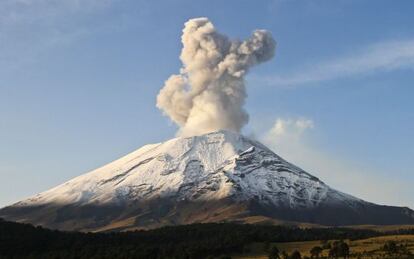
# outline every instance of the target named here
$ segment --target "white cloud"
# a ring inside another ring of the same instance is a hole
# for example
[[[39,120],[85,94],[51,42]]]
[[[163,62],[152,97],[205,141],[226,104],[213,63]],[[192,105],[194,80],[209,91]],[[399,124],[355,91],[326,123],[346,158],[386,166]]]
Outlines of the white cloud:
[[[275,120],[273,126],[261,136],[260,140],[279,155],[308,172],[318,177],[323,181],[332,187],[339,190],[369,201],[381,204],[408,206],[414,209],[414,192],[411,187],[411,184],[400,179],[395,179],[389,174],[383,172],[379,169],[367,168],[346,158],[342,158],[326,152],[315,144],[315,140],[312,136],[312,131],[316,130],[314,122],[312,120],[304,118],[294,119],[291,118],[285,119],[280,118]]]
[[[280,142],[286,141],[287,136],[291,141],[292,139],[298,141],[306,130],[314,128],[314,124],[312,120],[303,118],[297,119],[282,119],[278,118],[275,122],[268,135],[273,137],[273,141]]]
[[[401,69],[414,69],[414,39],[407,39],[409,40],[388,41],[377,43],[358,50],[347,56],[342,56],[315,64],[311,64],[292,73],[284,75],[277,75],[266,77],[252,79],[260,81],[267,85],[271,85],[283,87],[290,87],[341,78],[348,78],[367,75],[379,72]]]

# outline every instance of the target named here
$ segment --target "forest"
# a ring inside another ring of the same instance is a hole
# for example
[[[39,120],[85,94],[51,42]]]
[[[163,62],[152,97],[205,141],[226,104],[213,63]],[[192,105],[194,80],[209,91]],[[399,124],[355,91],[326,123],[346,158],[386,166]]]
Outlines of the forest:
[[[0,259],[10,258],[17,259],[23,258],[70,259],[95,259],[161,258],[227,258],[234,253],[243,254],[247,246],[253,242],[284,242],[318,240],[353,240],[377,236],[385,234],[370,230],[362,230],[346,228],[302,228],[283,226],[254,225],[226,223],[197,224],[178,226],[170,226],[152,230],[142,231],[97,233],[67,232],[47,229],[26,224],[10,222],[0,219]],[[406,231],[393,232],[388,234],[413,234],[414,230],[404,230]]]

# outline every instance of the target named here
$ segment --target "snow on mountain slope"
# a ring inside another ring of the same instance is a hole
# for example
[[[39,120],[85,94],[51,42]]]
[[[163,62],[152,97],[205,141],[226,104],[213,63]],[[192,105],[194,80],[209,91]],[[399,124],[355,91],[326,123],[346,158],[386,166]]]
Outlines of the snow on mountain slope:
[[[390,224],[414,224],[414,212],[407,208],[377,205],[334,190],[320,180],[286,161],[258,142],[249,139],[239,134],[227,131],[220,131],[187,138],[175,138],[162,143],[147,145],[115,161],[49,190],[0,210],[0,217],[11,220],[67,230],[97,231],[106,230],[123,230],[141,228],[152,228],[169,225],[225,221],[250,222],[251,217],[261,217],[266,221],[315,223],[325,225]]]
[[[362,202],[354,197],[334,191],[321,181],[297,167],[287,162],[259,143],[248,139],[238,134],[226,131],[221,131],[213,133],[187,138],[176,138],[162,143],[147,145],[107,165],[81,176],[75,178],[48,191],[39,194],[17,204],[17,206],[38,205],[50,203],[63,204],[90,204],[121,203],[125,200],[136,200],[149,199],[157,197],[166,197],[178,200],[205,200],[220,199],[228,197],[238,201],[257,199],[260,203],[264,203],[293,208],[304,208],[316,206],[323,202]]]

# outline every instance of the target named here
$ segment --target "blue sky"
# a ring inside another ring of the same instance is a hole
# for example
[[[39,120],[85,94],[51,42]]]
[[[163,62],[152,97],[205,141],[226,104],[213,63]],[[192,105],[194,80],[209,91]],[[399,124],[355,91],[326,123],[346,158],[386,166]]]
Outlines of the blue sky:
[[[253,68],[247,78],[248,97],[246,107],[251,120],[244,130],[244,134],[257,138],[273,148],[277,153],[307,170],[335,188],[374,202],[414,207],[414,178],[412,162],[414,155],[414,72],[413,1],[343,0],[207,1],[144,1],[118,0],[3,0],[0,6],[0,207],[47,189],[113,160],[145,144],[173,138],[177,129],[155,106],[155,97],[169,75],[177,72],[181,65],[179,58],[181,46],[180,37],[184,22],[193,17],[207,16],[220,32],[234,38],[246,39],[254,29],[261,28],[271,31],[278,44],[275,59]]]

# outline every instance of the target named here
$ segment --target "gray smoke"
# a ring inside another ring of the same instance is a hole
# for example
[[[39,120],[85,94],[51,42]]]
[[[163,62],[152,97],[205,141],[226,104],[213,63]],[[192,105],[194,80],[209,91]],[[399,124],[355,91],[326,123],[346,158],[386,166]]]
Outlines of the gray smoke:
[[[179,135],[189,136],[202,134],[223,129],[239,132],[242,127],[248,122],[248,115],[243,108],[246,96],[244,77],[251,66],[267,61],[273,57],[276,44],[270,33],[264,30],[256,30],[249,39],[243,41],[231,40],[226,36],[218,33],[211,22],[206,18],[197,18],[186,21],[181,39],[183,46],[180,57],[183,64],[179,74],[171,75],[157,96],[157,106],[176,123],[180,126]]]

